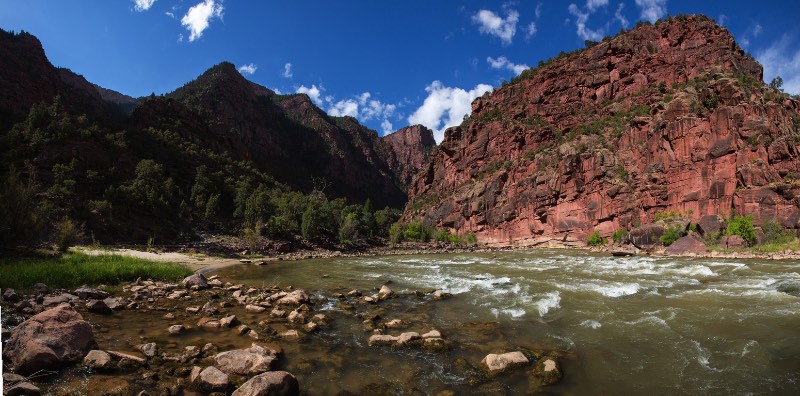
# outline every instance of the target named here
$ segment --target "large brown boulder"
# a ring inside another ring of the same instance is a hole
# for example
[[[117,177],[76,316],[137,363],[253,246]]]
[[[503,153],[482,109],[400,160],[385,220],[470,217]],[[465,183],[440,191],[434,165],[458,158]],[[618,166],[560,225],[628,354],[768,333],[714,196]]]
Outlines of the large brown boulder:
[[[661,223],[653,223],[649,224],[645,224],[630,231],[629,239],[634,246],[641,249],[650,249],[660,244],[660,237],[665,233],[665,226]]]
[[[297,379],[290,373],[283,371],[276,371],[261,374],[253,377],[232,393],[232,396],[291,396],[299,394],[299,385]]]
[[[698,222],[699,230],[705,235],[712,233],[719,232],[724,224],[724,221],[721,216],[717,215],[705,215],[700,218]]]
[[[706,252],[707,250],[705,243],[692,236],[685,236],[680,238],[674,242],[666,249],[665,253],[669,255],[701,254]]]
[[[4,357],[8,360],[15,371],[22,374],[28,374],[41,370],[53,370],[81,360],[91,349],[98,349],[90,323],[83,320],[82,316],[71,307],[67,305],[61,305],[31,317],[13,330],[4,350]]]

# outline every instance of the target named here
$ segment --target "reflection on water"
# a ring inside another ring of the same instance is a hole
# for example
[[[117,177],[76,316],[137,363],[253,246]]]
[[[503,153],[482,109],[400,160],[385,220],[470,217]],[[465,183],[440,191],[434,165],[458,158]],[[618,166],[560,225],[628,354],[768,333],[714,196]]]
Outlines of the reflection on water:
[[[319,337],[347,362],[340,371],[311,371],[299,374],[307,383],[342,375],[341,384],[347,384],[348,376],[372,376],[402,383],[405,389],[460,389],[470,376],[453,361],[463,358],[475,364],[488,352],[516,349],[567,351],[563,362],[566,378],[551,391],[580,394],[660,391],[670,393],[795,393],[800,387],[800,299],[780,287],[799,280],[800,264],[789,261],[775,261],[637,257],[613,258],[579,251],[535,250],[507,253],[346,258],[275,263],[265,267],[245,266],[228,268],[220,272],[224,279],[258,286],[278,284],[313,290],[322,298],[334,292],[355,289],[370,290],[387,281],[398,292],[439,289],[455,294],[452,299],[435,303],[402,298],[382,307],[386,318],[407,317],[411,323],[440,329],[459,346],[444,354],[401,351],[378,351],[362,347],[367,337],[357,322],[342,321]],[[511,376],[501,381],[507,391],[528,391],[524,379]],[[408,366],[405,378],[395,368]],[[333,301],[324,306],[336,312]],[[336,389],[320,387],[321,393]]]

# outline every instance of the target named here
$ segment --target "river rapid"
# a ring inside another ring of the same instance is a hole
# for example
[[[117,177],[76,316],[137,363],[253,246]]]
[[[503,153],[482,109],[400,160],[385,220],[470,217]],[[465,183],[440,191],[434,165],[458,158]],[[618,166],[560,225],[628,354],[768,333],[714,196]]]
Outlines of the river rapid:
[[[339,321],[316,335],[308,344],[326,344],[327,354],[339,354],[337,365],[318,360],[310,367],[300,359],[288,360],[286,369],[305,364],[297,374],[305,390],[311,393],[353,392],[430,393],[451,389],[457,392],[514,393],[542,391],[566,394],[642,394],[652,392],[675,394],[797,394],[800,387],[800,263],[789,261],[637,257],[619,258],[579,251],[541,249],[498,253],[341,258],[272,263],[266,266],[234,266],[217,272],[227,281],[257,286],[290,285],[313,292],[321,302],[316,309],[335,317],[349,314],[331,295],[353,289],[370,291],[387,282],[399,294],[436,289],[452,293],[452,298],[442,301],[408,298],[395,299],[381,311],[384,319],[400,318],[409,323],[409,330],[424,332],[435,327],[454,344],[445,352],[366,347],[368,335],[356,321]],[[526,378],[529,374],[523,369],[476,388],[471,373],[485,354],[512,351],[560,351],[564,379],[552,387],[534,388]]]

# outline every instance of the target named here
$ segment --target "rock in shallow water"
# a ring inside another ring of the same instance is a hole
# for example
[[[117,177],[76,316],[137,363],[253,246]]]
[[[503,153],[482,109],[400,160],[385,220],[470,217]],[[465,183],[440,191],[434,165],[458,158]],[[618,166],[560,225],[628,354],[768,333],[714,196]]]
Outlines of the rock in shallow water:
[[[4,356],[17,373],[26,374],[40,370],[53,370],[81,360],[91,350],[97,348],[91,325],[87,322],[71,307],[67,305],[62,305],[33,316],[15,328],[5,346]]]
[[[196,379],[196,385],[199,390],[207,392],[223,392],[227,389],[229,382],[228,375],[213,366],[209,366],[200,372]]]
[[[273,363],[277,358],[277,351],[254,344],[250,348],[234,350],[219,353],[214,357],[215,365],[222,371],[229,374],[246,375],[252,375],[261,373],[270,370]]]
[[[232,396],[293,396],[299,394],[299,385],[297,379],[290,373],[283,371],[275,371],[261,374],[252,378],[246,382],[233,393]]]
[[[481,362],[489,373],[490,374],[495,374],[500,373],[512,368],[529,364],[529,360],[525,357],[523,353],[518,351],[501,354],[488,354]]]
[[[91,369],[100,370],[109,370],[114,368],[115,366],[111,355],[104,351],[100,350],[92,350],[84,357],[83,361],[83,365]]]

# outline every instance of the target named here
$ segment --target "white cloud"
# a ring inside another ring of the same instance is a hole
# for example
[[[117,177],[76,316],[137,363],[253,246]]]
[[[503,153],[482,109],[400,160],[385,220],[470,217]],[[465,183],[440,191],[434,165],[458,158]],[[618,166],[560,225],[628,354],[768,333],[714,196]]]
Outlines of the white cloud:
[[[487,61],[492,69],[507,69],[513,71],[517,76],[525,70],[530,68],[530,66],[523,64],[515,64],[507,59],[505,56],[501,56],[498,58],[487,57]]]
[[[334,98],[329,96],[325,99],[330,105],[327,111],[330,116],[350,116],[358,118],[361,122],[376,119],[384,118],[384,120],[393,116],[397,107],[395,104],[388,104],[372,98],[371,93],[365,92],[353,99],[345,99],[334,102]]]
[[[498,37],[505,46],[511,43],[516,32],[516,25],[519,19],[519,14],[515,9],[508,10],[507,15],[505,19],[491,11],[482,9],[472,17],[473,23],[478,24],[480,32]]]
[[[667,14],[667,0],[635,0],[636,5],[640,8],[640,18],[648,20],[653,23]]]
[[[333,104],[327,111],[328,115],[340,117],[345,116],[357,117],[359,112],[359,107],[358,102],[352,99],[348,99],[344,100],[341,100]]]
[[[629,22],[626,17],[622,14],[622,10],[624,9],[624,3],[620,3],[618,7],[615,12],[615,19],[618,20],[623,28],[627,28],[629,24]]]
[[[569,5],[568,8],[569,13],[575,16],[576,32],[581,38],[585,40],[600,41],[602,38],[604,33],[603,29],[592,30],[586,26],[589,17],[596,8],[591,8],[592,0],[588,0],[587,3],[587,11],[583,11],[574,3]]]
[[[783,80],[783,90],[792,94],[800,94],[800,50],[791,44],[795,41],[788,34],[784,34],[779,40],[775,42],[769,47],[759,52],[756,57],[759,62],[764,66],[764,79],[768,82],[777,76],[781,76]]]
[[[173,19],[176,19],[175,15],[173,15],[175,14],[169,11],[168,11],[164,13],[166,14],[165,15]]]
[[[586,5],[586,7],[589,11],[591,13],[597,10],[598,8],[607,6],[608,4],[608,0],[587,0]]]
[[[481,84],[469,91],[461,88],[449,87],[444,86],[440,81],[434,81],[426,89],[428,96],[423,103],[408,119],[409,124],[421,124],[433,130],[436,141],[440,143],[443,138],[444,130],[449,127],[457,125],[463,121],[463,117],[470,114],[472,101],[486,92],[492,90],[491,85]]]
[[[384,136],[393,132],[393,126],[391,122],[390,122],[386,119],[384,119],[381,123],[381,127]]]
[[[240,73],[244,74],[251,75],[255,73],[257,69],[257,65],[251,63],[249,64],[240,66],[238,69]]]
[[[535,35],[537,31],[537,26],[535,22],[531,22],[526,28],[525,31],[525,35],[526,39],[529,39]]]
[[[296,93],[302,93],[308,95],[312,101],[318,105],[322,105],[321,96],[321,90],[313,84],[310,88],[304,86],[300,86],[300,87],[296,89]]]
[[[728,17],[724,14],[720,14],[718,18],[717,19],[718,24],[722,26],[724,26],[726,23],[728,19]]]
[[[209,27],[210,21],[216,18],[222,18],[223,12],[223,7],[221,3],[216,3],[215,0],[206,0],[191,7],[181,20],[181,24],[190,32],[189,41],[191,42],[201,37],[204,31]]]
[[[292,63],[286,63],[284,66],[283,76],[286,78],[291,78],[293,77],[292,68]]]
[[[134,8],[136,11],[141,12],[149,10],[155,2],[157,0],[134,0],[135,3]]]
[[[763,29],[761,25],[757,23],[753,29],[753,35],[754,37],[758,37],[763,31]]]
[[[541,10],[542,2],[538,3],[535,9],[535,15],[536,19],[539,19],[541,15]]]

